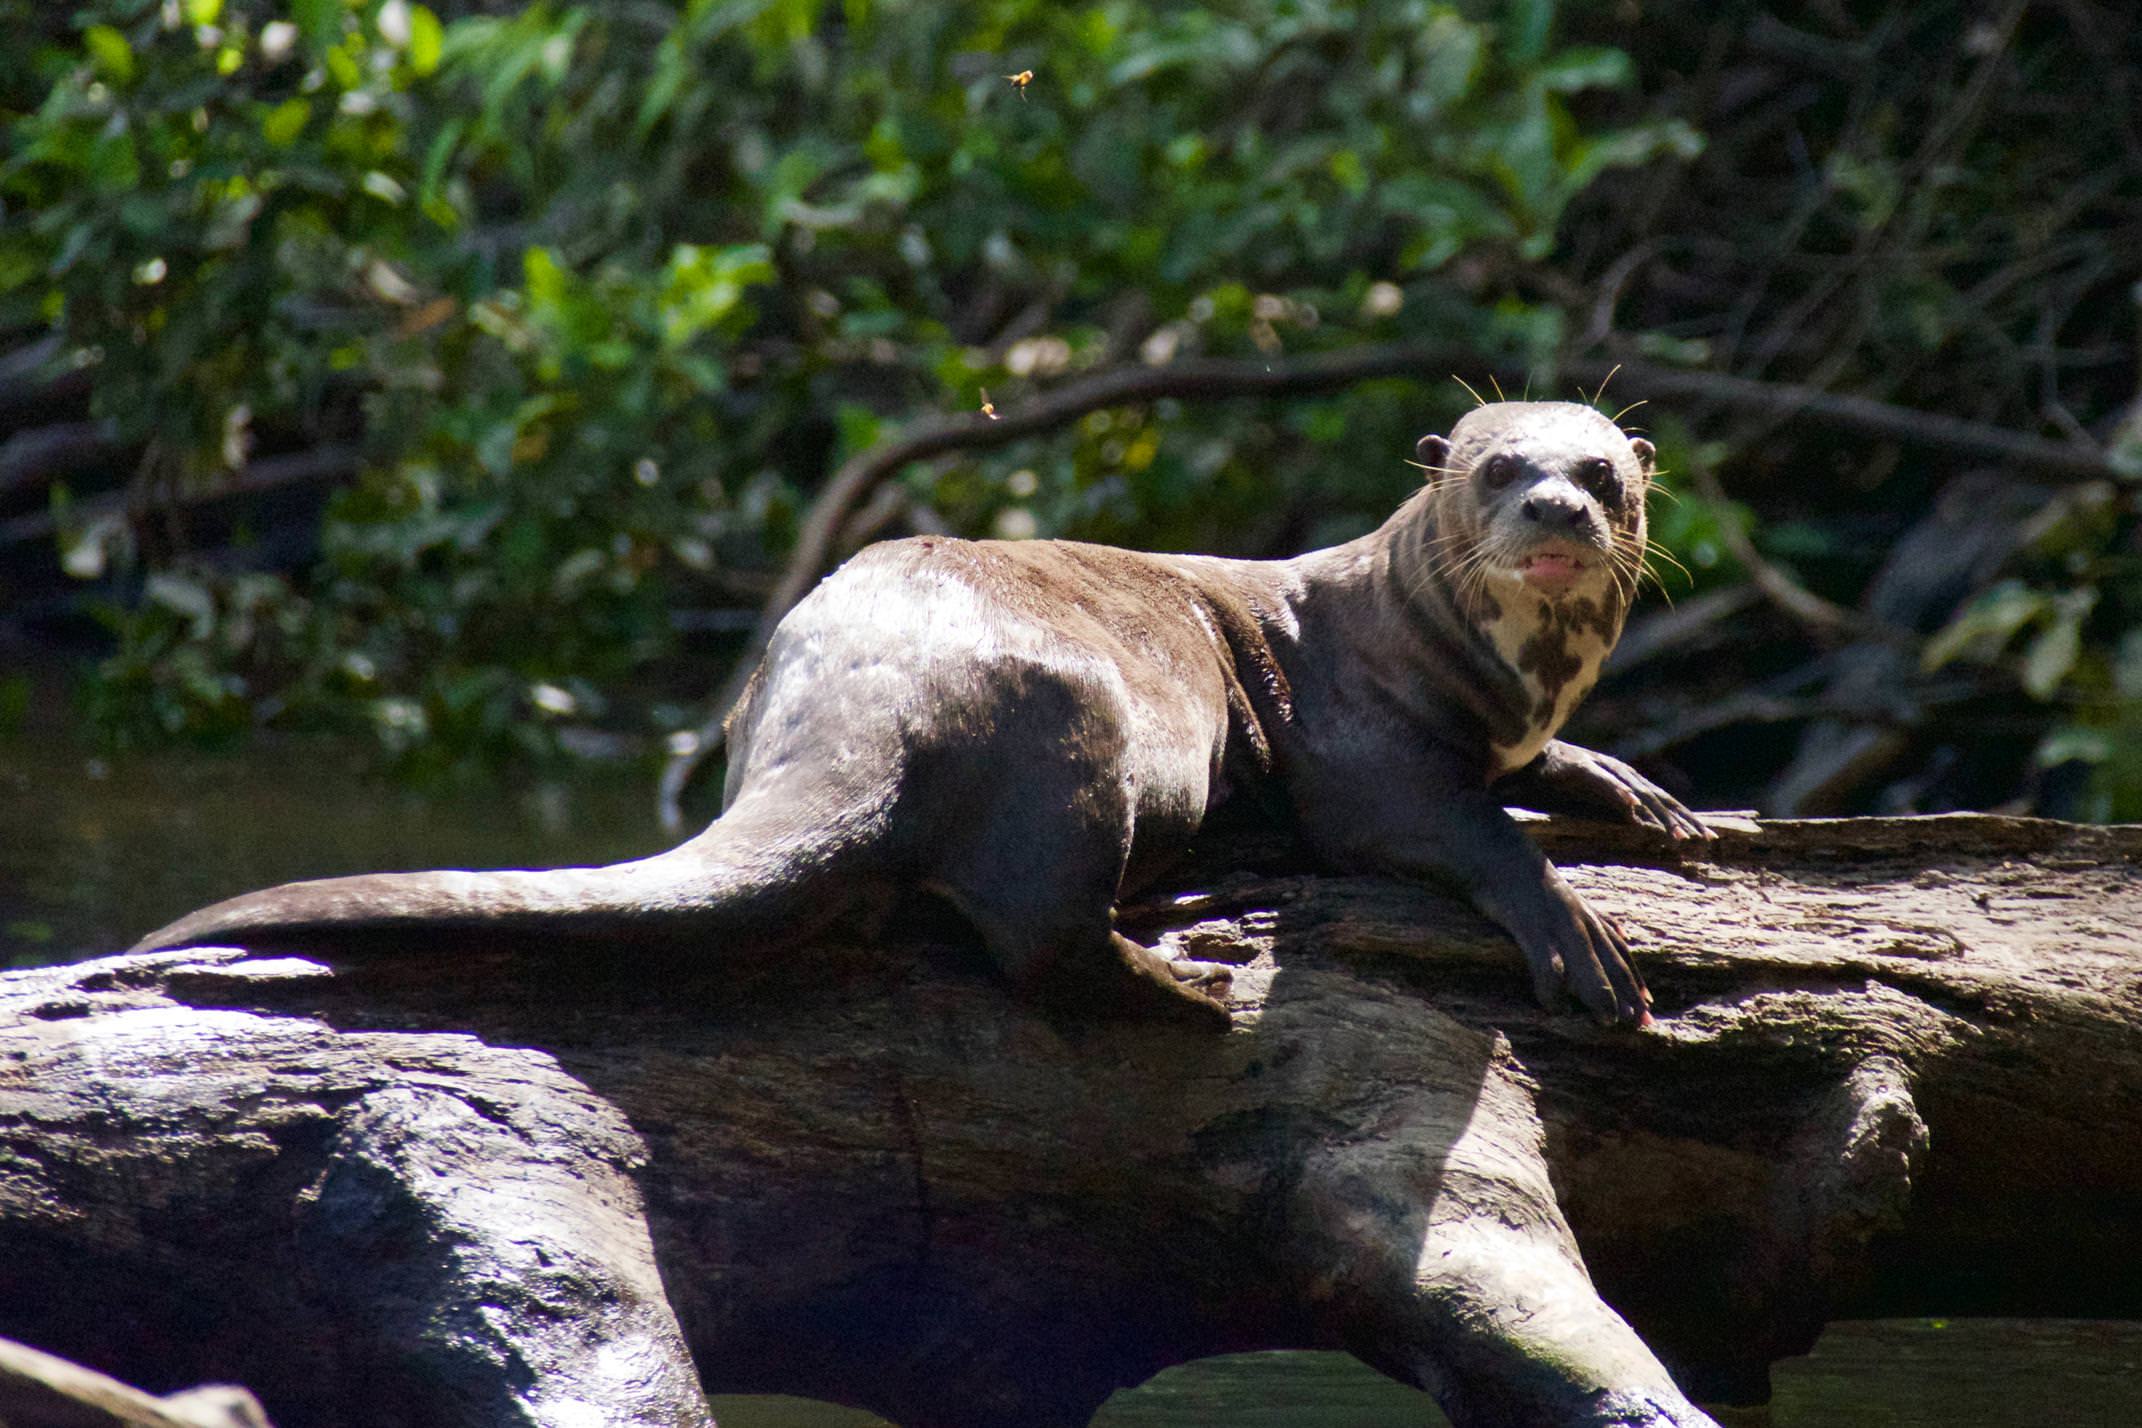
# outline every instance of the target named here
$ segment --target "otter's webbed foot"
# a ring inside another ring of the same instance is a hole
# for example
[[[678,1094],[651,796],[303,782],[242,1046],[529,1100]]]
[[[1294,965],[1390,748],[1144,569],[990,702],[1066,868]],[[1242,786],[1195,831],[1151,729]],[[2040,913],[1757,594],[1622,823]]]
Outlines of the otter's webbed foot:
[[[1167,969],[1177,982],[1214,1000],[1224,1000],[1232,988],[1234,968],[1230,964],[1170,957],[1167,961]]]
[[[1231,989],[1233,968],[1223,963],[1171,958],[1116,933],[1111,935],[1114,949],[1131,976],[1127,985],[1132,989],[1149,988],[1162,993],[1156,997],[1145,991],[1127,999],[1134,1014],[1154,1015],[1162,1019],[1224,1031],[1232,1022],[1223,1000]]]
[[[1111,932],[1100,956],[1076,955],[1057,958],[1027,984],[1037,1001],[1057,1012],[1075,1017],[1156,1021],[1203,1030],[1226,1031],[1233,1023],[1223,999],[1231,988],[1233,969],[1223,964],[1175,959],[1141,945],[1119,933]]]
[[[1550,1011],[1559,1010],[1571,995],[1601,1024],[1648,1022],[1650,998],[1620,928],[1588,907],[1502,806],[1503,786],[1481,787],[1477,772],[1429,751],[1393,751],[1391,776],[1352,788],[1350,802],[1311,803],[1308,831],[1314,847],[1339,866],[1428,878],[1461,889],[1471,903],[1510,935],[1527,961],[1538,1001]]]
[[[1543,886],[1498,890],[1476,900],[1516,940],[1532,974],[1535,998],[1549,1012],[1562,1010],[1565,996],[1573,996],[1599,1024],[1649,1024],[1651,999],[1619,923],[1592,910],[1550,866]]]
[[[1529,793],[1546,795],[1538,800],[1551,806],[1544,811],[1607,811],[1679,841],[1713,840],[1717,835],[1700,817],[1632,766],[1615,757],[1557,740],[1549,743],[1535,762],[1497,785],[1497,792],[1523,800]]]

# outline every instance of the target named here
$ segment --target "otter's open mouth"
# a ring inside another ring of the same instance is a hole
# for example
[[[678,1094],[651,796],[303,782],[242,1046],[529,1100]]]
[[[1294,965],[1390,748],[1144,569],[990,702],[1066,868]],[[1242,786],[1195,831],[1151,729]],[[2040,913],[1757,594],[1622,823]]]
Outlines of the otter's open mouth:
[[[1580,580],[1591,565],[1583,555],[1566,548],[1552,547],[1531,553],[1517,563],[1517,571],[1527,584],[1546,593],[1561,593]]]

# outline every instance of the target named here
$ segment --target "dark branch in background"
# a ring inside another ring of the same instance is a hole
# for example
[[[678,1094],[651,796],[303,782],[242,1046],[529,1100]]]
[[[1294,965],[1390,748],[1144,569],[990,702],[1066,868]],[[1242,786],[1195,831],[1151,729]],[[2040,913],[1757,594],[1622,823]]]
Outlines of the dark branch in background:
[[[55,481],[90,470],[115,459],[119,450],[105,424],[92,421],[67,421],[17,431],[0,442],[0,499],[19,498],[43,491]]]
[[[87,366],[55,370],[62,346],[57,335],[48,335],[0,354],[0,421],[12,421],[18,418],[42,419],[65,405],[86,400],[91,389],[93,373]]]
[[[1160,399],[1203,400],[1326,392],[1385,377],[1445,380],[1454,372],[1487,369],[1519,386],[1527,375],[1521,367],[1459,347],[1384,344],[1294,359],[1187,359],[1164,366],[1112,368],[1065,384],[993,418],[979,413],[920,419],[900,434],[846,460],[813,501],[781,580],[763,606],[755,630],[688,745],[670,754],[658,786],[658,813],[671,832],[682,827],[682,796],[701,762],[722,745],[726,718],[770,640],[773,629],[826,571],[849,515],[881,484],[913,462],[956,451],[987,450],[1061,427],[1093,410]],[[1598,384],[1613,376],[1618,391],[1635,391],[1655,400],[1716,407],[1773,421],[1805,420],[1860,436],[1934,446],[2050,479],[2104,479],[2118,476],[2101,451],[2081,444],[2061,443],[1980,423],[1800,386],[1598,359],[1578,359],[1564,364],[1559,375],[1580,384]],[[1820,625],[1834,625],[1827,609],[1792,611]]]
[[[1817,640],[1828,642],[1856,638],[1906,644],[1915,642],[1915,637],[1856,611],[1838,605],[1810,591],[1762,555],[1745,532],[1732,520],[1721,520],[1717,526],[1719,538],[1736,561],[1744,568],[1757,594],[1803,626]],[[1689,473],[1699,495],[1716,506],[1728,499],[1714,472],[1700,467]]]
[[[225,480],[159,498],[164,503],[190,507],[206,505],[234,497],[255,495],[282,488],[350,479],[361,469],[359,454],[355,447],[332,444],[252,461]],[[58,534],[59,522],[51,512],[35,512],[0,522],[0,549],[49,540]],[[67,524],[86,527],[104,519],[129,514],[135,506],[131,497],[116,494],[84,501],[75,506]]]
[[[2044,480],[2119,479],[2120,474],[2098,446],[2076,442],[2059,442],[1978,422],[1825,391],[1813,386],[1765,382],[1733,375],[1623,363],[1615,380],[1617,391],[1625,384],[1655,400],[1712,405],[1742,414],[1779,420],[1808,420],[1822,426],[1860,436],[1942,448],[1960,456],[2010,467],[2017,474]],[[1566,374],[1585,382],[1604,379],[1615,365],[1604,361],[1573,361],[1565,367]]]

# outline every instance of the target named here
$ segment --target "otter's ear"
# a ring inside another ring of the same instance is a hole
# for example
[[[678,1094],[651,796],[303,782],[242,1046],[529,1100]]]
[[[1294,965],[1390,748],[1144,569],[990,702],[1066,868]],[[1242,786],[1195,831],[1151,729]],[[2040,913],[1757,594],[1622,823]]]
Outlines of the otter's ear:
[[[1654,475],[1656,451],[1654,445],[1646,439],[1639,437],[1629,438],[1629,444],[1647,479]]]
[[[1445,474],[1450,453],[1450,445],[1445,437],[1430,433],[1420,438],[1415,447],[1415,462],[1425,469],[1429,480]]]

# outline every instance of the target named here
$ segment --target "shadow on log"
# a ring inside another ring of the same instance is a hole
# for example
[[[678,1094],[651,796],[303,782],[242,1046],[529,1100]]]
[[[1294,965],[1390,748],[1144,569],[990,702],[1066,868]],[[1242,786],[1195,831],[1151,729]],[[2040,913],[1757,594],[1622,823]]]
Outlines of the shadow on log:
[[[1966,816],[1738,825],[1693,863],[1631,831],[1555,821],[1535,831],[1589,902],[1624,919],[1658,1000],[1659,1025],[1639,1034],[1534,1011],[1514,949],[1460,903],[1413,885],[1311,876],[1266,859],[1124,910],[1132,936],[1238,966],[1231,1034],[1054,1021],[1014,1003],[949,921],[915,908],[874,948],[835,941],[772,964],[431,945],[306,961],[213,950],[118,958],[0,978],[0,1332],[159,1391],[212,1379],[246,1383],[280,1425],[706,1424],[702,1391],[799,1393],[863,1406],[910,1428],[1083,1424],[1110,1393],[1184,1359],[1263,1347],[1341,1348],[1437,1396],[1458,1425],[1708,1423],[1691,1401],[1760,1399],[1772,1359],[1804,1350],[1833,1313],[2142,1314],[2131,1236],[2142,1174],[2142,830]]]

